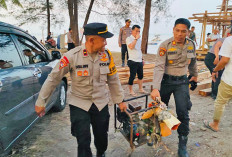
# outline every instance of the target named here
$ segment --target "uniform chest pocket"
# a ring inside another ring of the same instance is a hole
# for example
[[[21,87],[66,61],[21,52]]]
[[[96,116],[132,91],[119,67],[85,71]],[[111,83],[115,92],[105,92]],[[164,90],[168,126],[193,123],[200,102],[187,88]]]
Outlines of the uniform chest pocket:
[[[176,54],[171,54],[173,55],[168,55],[168,60],[177,60],[178,59],[178,55]]]
[[[77,78],[77,82],[81,85],[88,85],[90,82],[90,76],[89,69],[78,69],[76,70]]]
[[[108,66],[104,67],[100,67],[100,82],[106,82],[107,80],[107,74],[110,73],[109,68]]]

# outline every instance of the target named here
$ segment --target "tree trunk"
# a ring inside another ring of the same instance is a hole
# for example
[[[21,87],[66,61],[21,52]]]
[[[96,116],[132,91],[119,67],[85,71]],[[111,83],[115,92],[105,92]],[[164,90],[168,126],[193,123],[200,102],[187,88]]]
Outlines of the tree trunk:
[[[84,27],[87,23],[91,12],[94,1],[95,0],[91,0],[89,7],[86,14],[85,20],[83,26]],[[83,37],[83,35],[82,35],[80,43],[82,43]]]
[[[74,0],[74,23],[73,34],[73,38],[75,42],[75,45],[78,46],[80,45],[79,38],[78,22],[78,0]]]
[[[74,41],[76,46],[77,46],[81,45],[79,43],[79,38],[78,23],[78,0],[68,0],[68,7],[70,19],[70,27],[72,30],[72,38]]]
[[[49,0],[46,0],[47,6],[47,36],[49,34],[50,30],[50,7]]]
[[[142,39],[142,43],[141,47],[142,53],[147,54],[147,50],[148,36],[149,32],[150,20],[151,4],[151,0],[146,0],[145,12],[144,23],[143,32]]]
[[[68,9],[69,13],[70,21],[69,27],[72,28],[74,19],[72,18],[74,17],[73,14],[73,0],[68,0]]]

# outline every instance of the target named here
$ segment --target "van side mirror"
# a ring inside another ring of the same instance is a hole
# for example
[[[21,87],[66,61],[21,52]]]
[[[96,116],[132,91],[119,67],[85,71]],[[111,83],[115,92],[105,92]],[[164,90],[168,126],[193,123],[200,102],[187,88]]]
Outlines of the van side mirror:
[[[52,58],[52,60],[60,59],[61,57],[61,53],[58,51],[53,51],[51,52]]]

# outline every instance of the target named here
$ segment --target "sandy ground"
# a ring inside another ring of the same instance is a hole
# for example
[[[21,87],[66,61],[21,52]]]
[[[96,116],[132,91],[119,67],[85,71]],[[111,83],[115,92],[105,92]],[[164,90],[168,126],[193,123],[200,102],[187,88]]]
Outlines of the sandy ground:
[[[70,135],[69,107],[67,106],[63,112],[58,113],[50,112],[36,123],[28,133],[13,149],[13,154],[9,157],[42,157],[76,157],[77,147],[76,139]],[[232,123],[231,119],[232,103],[227,106],[220,126],[220,131],[216,133],[209,130],[205,130],[202,122],[204,119],[211,120],[214,111],[213,100],[211,97],[203,97],[196,94],[191,94],[191,100],[193,104],[192,110],[190,112],[190,128],[191,130],[189,136],[188,149],[191,157],[232,157],[232,136],[231,131]],[[154,157],[158,156],[167,157],[177,157],[177,152],[178,136],[175,130],[169,137],[162,138],[163,144],[159,147],[156,148],[147,146],[146,144],[140,147],[136,148],[131,157]],[[106,155],[108,157],[125,157],[129,155],[131,150],[129,144],[119,132],[115,132],[114,128],[113,109],[113,105],[110,105],[110,111],[111,117],[110,121],[109,138],[109,143]],[[175,105],[173,96],[170,101],[169,107],[175,111]],[[114,54],[116,64],[120,64],[120,54]],[[146,59],[152,62],[156,55],[145,55]],[[146,91],[150,91],[151,82],[144,84]],[[129,98],[127,86],[123,86],[125,92],[126,98]],[[94,155],[96,152],[92,139],[91,147]],[[138,99],[138,102],[145,103],[145,99]],[[136,84],[135,86],[136,90],[138,88]],[[151,101],[150,97],[148,101]]]

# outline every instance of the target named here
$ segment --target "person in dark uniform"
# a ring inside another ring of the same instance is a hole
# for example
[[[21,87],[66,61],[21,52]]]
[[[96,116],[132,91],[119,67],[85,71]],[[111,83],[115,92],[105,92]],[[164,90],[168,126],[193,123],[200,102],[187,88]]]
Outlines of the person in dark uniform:
[[[192,104],[190,100],[189,89],[189,81],[193,81],[197,82],[197,76],[198,76],[196,60],[196,55],[194,42],[190,39],[186,38],[189,29],[191,24],[188,19],[180,18],[175,21],[175,24],[173,30],[173,37],[165,41],[160,45],[156,58],[156,65],[154,69],[154,89],[151,94],[151,98],[155,100],[157,97],[161,97],[161,99],[164,103],[168,105],[171,94],[174,94],[174,98],[175,100],[177,117],[181,122],[181,123],[177,130],[179,135],[178,155],[181,157],[188,157],[187,146],[186,148],[188,138],[189,130],[189,112]],[[188,69],[192,78],[188,81],[187,74]]]
[[[97,152],[97,157],[104,157],[108,144],[108,137],[109,121],[110,117],[108,105],[109,101],[109,90],[110,92],[113,103],[118,104],[121,111],[125,110],[127,107],[123,101],[124,95],[111,52],[109,50],[105,50],[105,45],[107,44],[106,39],[112,37],[112,33],[108,32],[107,25],[103,23],[90,23],[84,26],[84,34],[86,37],[86,42],[81,46],[79,46],[65,53],[58,64],[54,68],[42,87],[35,106],[35,111],[39,116],[43,116],[45,112],[45,108],[50,99],[51,94],[62,79],[64,75],[70,72],[70,75],[72,82],[69,99],[70,109],[71,131],[72,135],[76,137],[78,145],[78,157],[92,157],[92,154],[90,146],[91,142],[90,124],[92,126],[92,130],[94,137],[94,142]]]

